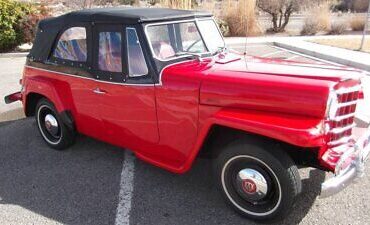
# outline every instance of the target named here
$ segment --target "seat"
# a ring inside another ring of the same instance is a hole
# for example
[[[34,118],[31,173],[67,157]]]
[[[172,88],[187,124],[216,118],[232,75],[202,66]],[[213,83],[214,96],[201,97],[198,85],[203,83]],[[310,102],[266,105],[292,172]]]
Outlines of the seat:
[[[173,48],[169,43],[161,41],[162,42],[158,42],[154,44],[153,43],[153,48],[154,52],[159,59],[167,59],[172,57],[175,56],[175,52]]]

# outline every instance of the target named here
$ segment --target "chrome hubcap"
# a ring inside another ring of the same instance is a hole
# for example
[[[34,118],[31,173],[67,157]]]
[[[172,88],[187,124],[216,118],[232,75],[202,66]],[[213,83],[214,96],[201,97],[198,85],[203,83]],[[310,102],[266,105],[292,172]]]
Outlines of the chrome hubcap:
[[[246,200],[249,201],[256,201],[260,200],[265,197],[268,191],[268,185],[266,180],[262,174],[256,170],[248,168],[239,171],[238,175],[237,173],[236,183],[238,193]]]
[[[45,127],[49,134],[56,138],[58,137],[58,133],[59,129],[58,123],[55,117],[51,114],[47,114],[44,119]]]

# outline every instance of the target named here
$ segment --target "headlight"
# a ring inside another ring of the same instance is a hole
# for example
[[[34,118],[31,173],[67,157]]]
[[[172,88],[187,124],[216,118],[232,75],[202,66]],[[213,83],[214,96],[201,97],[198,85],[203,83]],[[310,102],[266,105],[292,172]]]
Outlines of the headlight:
[[[337,113],[339,101],[338,100],[337,94],[335,92],[331,91],[329,95],[327,103],[326,116],[330,120],[335,118]]]

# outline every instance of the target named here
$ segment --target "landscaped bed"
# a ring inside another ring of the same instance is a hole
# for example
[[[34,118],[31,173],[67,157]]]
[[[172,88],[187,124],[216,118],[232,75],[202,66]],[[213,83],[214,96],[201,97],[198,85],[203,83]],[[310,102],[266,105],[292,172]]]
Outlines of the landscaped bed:
[[[359,38],[343,38],[337,39],[339,38],[322,39],[312,40],[312,42],[320,44],[343,48],[353,50],[359,50],[361,42],[361,37],[357,37]],[[365,40],[364,45],[362,51],[370,53],[370,37],[365,38]]]

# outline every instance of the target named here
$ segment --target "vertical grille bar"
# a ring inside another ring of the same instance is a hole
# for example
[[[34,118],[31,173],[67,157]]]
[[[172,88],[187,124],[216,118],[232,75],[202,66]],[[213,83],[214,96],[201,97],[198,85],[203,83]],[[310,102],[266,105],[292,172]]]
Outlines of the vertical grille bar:
[[[335,120],[330,122],[331,126],[331,131],[341,131],[338,133],[331,133],[329,136],[329,145],[333,145],[332,148],[341,144],[340,140],[347,140],[352,134],[352,129],[354,121],[354,113],[356,109],[356,106],[359,95],[359,91],[354,87],[347,89],[343,89],[337,92],[338,102],[339,102]]]

